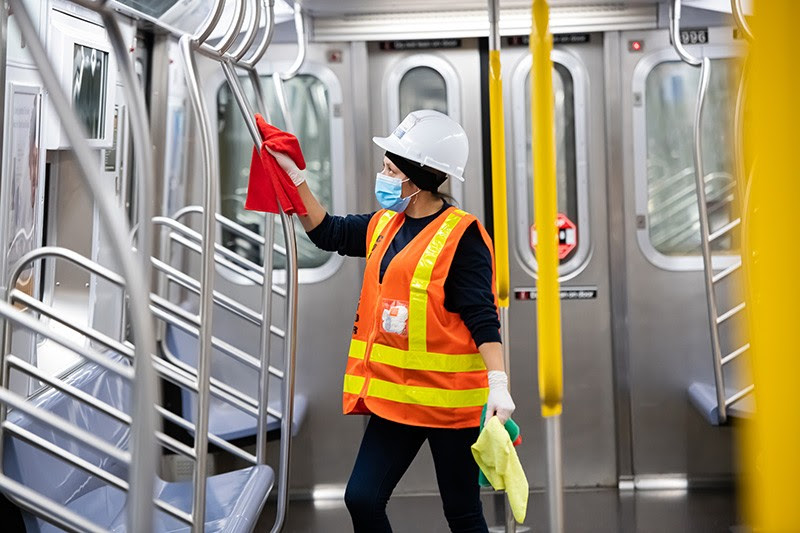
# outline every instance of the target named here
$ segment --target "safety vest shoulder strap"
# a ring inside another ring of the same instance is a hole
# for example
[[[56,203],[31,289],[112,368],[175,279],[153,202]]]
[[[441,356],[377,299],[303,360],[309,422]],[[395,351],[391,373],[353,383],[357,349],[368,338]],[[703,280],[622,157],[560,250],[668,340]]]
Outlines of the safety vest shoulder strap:
[[[367,238],[367,257],[369,257],[377,242],[379,236],[388,224],[397,213],[389,210],[380,210],[374,214],[370,222],[370,227],[373,227],[372,232],[368,231]]]
[[[424,251],[414,271],[411,283],[409,299],[409,350],[426,352],[427,346],[427,321],[428,289],[436,262],[452,232],[463,219],[471,215],[460,209],[451,209],[449,213]]]

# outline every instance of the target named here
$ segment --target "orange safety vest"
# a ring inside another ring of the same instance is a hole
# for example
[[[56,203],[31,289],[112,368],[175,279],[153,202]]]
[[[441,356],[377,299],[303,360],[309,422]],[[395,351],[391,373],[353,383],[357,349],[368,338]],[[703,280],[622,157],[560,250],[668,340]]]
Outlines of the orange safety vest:
[[[371,218],[367,233],[367,264],[349,351],[343,391],[343,413],[348,414],[374,414],[392,421],[417,426],[459,428],[479,426],[481,410],[487,399],[488,388],[486,367],[468,329],[458,314],[446,311],[444,286],[458,243],[476,217],[450,206],[426,227],[393,258],[380,282],[380,265],[390,243],[403,223],[405,215],[381,209]],[[491,240],[483,227],[478,224],[486,245],[492,250]]]

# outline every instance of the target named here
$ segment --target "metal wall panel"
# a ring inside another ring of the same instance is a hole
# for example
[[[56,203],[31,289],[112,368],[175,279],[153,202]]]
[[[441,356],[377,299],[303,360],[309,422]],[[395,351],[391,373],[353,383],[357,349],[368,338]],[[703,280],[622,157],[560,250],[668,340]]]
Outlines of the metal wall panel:
[[[689,403],[687,387],[694,381],[713,382],[710,341],[701,263],[693,270],[676,271],[659,268],[646,258],[637,239],[636,186],[641,177],[636,175],[633,137],[644,133],[634,130],[634,110],[633,77],[637,64],[651,54],[670,47],[667,29],[656,31],[625,32],[621,34],[620,63],[622,70],[622,104],[623,130],[620,135],[624,146],[624,211],[628,302],[633,450],[633,471],[636,476],[672,473],[686,474],[691,478],[725,478],[731,476],[731,427],[710,427]],[[708,37],[712,45],[733,45],[731,28],[712,28]],[[631,40],[642,40],[644,53],[629,53],[626,43]],[[728,296],[719,291],[721,306],[727,306]]]

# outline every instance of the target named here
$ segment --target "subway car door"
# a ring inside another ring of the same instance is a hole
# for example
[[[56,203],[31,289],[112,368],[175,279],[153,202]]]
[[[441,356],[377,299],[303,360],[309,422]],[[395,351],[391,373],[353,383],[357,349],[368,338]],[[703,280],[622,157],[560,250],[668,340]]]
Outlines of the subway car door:
[[[485,224],[483,197],[483,162],[481,102],[481,72],[478,39],[442,39],[418,41],[383,41],[367,43],[371,115],[370,138],[357,141],[371,143],[371,135],[384,136],[391,132],[409,112],[419,109],[432,109],[445,113],[461,124],[467,133],[470,151],[463,183],[452,180],[441,189],[452,196],[457,205],[474,214]],[[424,448],[397,488],[396,493],[438,490],[433,473],[434,469],[428,447]],[[383,153],[374,144],[371,153],[374,172],[380,169]],[[366,210],[378,209],[370,192],[366,205]]]
[[[606,190],[603,45],[603,34],[555,35],[553,82],[554,87],[560,248],[560,273],[564,379],[564,398],[562,422],[564,479],[566,486],[616,486],[613,379],[612,366]],[[504,38],[501,58],[504,85],[509,219],[509,247],[511,284],[510,323],[511,373],[512,393],[517,405],[515,416],[526,432],[526,445],[519,450],[532,485],[542,487],[546,478],[544,425],[539,410],[537,375],[536,318],[536,256],[532,246],[533,216],[533,172],[531,166],[531,59],[527,36]]]
[[[441,189],[452,196],[458,205],[484,221],[482,170],[482,123],[480,111],[481,97],[480,57],[477,39],[439,39],[419,41],[381,41],[368,43],[371,121],[371,135],[386,136],[409,112],[419,109],[432,109],[445,113],[463,126],[468,136],[470,150],[463,184],[455,179]],[[377,171],[384,154],[375,146],[372,152]]]
[[[692,478],[729,478],[731,474],[731,428],[710,426],[690,404],[687,388],[695,381],[713,384],[712,359],[700,243],[699,221],[694,172],[692,130],[700,71],[681,62],[671,47],[667,30],[622,32],[621,36],[622,104],[624,163],[625,272],[629,327],[632,470],[636,477],[657,476],[664,473],[680,473]],[[702,30],[704,44],[689,45],[692,54],[711,57],[710,83],[704,114],[703,142],[707,200],[712,233],[739,215],[733,193],[735,186],[731,122],[741,66],[736,59],[745,52],[729,27],[713,27]],[[715,271],[731,265],[738,259],[738,231],[711,244]],[[721,313],[732,307],[732,298],[726,289],[718,286],[717,295]],[[723,345],[730,345],[729,330],[723,330]],[[629,44],[635,40],[641,44],[636,51]]]

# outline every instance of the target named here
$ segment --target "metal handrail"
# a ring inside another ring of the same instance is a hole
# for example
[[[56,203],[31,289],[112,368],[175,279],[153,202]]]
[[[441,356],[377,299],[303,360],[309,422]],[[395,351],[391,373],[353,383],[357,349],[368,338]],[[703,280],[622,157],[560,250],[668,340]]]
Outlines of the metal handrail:
[[[298,47],[297,54],[293,62],[287,71],[280,73],[281,80],[286,81],[296,76],[303,64],[307,53],[308,43],[308,34],[305,28],[305,16],[300,2],[295,1],[294,6],[294,21]]]
[[[84,128],[76,116],[53,68],[23,0],[9,0],[9,5],[14,11],[18,27],[28,46],[28,50],[39,69],[39,74],[60,119],[62,128],[72,147],[86,185],[93,195],[99,212],[101,222],[110,236],[112,249],[129,284],[132,330],[137,346],[134,364],[136,379],[133,389],[134,421],[132,431],[134,468],[131,473],[131,498],[127,520],[128,529],[132,531],[151,529],[153,516],[152,493],[155,479],[156,451],[154,436],[155,430],[155,415],[152,408],[152,399],[158,397],[154,374],[149,356],[154,345],[154,335],[146,303],[147,286],[142,263],[134,258],[127,244],[128,226],[108,192],[91,150],[85,142]],[[29,510],[49,517],[53,514],[26,498],[24,506]],[[2,361],[2,384],[8,384],[8,364]],[[5,484],[9,493],[25,498],[22,492],[11,488],[13,484]],[[0,411],[0,422],[5,420],[7,410],[4,406]],[[7,327],[4,337],[6,344],[10,339],[10,331]],[[0,465],[0,477],[4,475]]]
[[[680,24],[682,0],[673,0],[670,6],[670,17],[669,21],[670,27],[670,35],[673,47],[681,60],[692,66],[699,67],[703,63],[701,59],[689,53],[684,46],[681,40],[680,31]]]
[[[200,532],[204,531],[204,524],[206,497],[206,474],[208,443],[207,439],[198,437],[208,434],[212,346],[211,348],[213,303],[210,297],[213,293],[214,273],[213,257],[216,238],[216,225],[213,217],[205,215],[203,226],[203,258],[200,278],[201,286],[200,309],[199,353],[197,368],[197,380],[198,388],[195,445],[196,462],[193,474],[193,488],[192,511],[193,522]],[[188,91],[200,132],[204,173],[205,177],[204,184],[203,203],[207,213],[211,213],[217,204],[218,165],[217,148],[211,133],[211,125],[208,110],[199,83],[199,77],[193,51],[199,47],[198,42],[189,36],[184,36],[179,41]]]
[[[241,67],[253,69],[263,56],[270,44],[274,33],[275,22],[274,11],[274,0],[264,0],[265,4],[265,25],[264,36],[262,40],[256,48],[250,57],[240,58],[239,63]],[[264,109],[264,105],[259,105],[259,108]]]
[[[234,5],[234,12],[231,26],[225,34],[221,41],[215,46],[209,47],[219,54],[226,54],[238,37],[245,20],[246,7],[245,0],[235,0]]]
[[[741,0],[731,0],[731,9],[733,17],[739,29],[744,37],[748,42],[752,42],[754,38],[752,31],[744,15],[743,9],[741,4]]]
[[[265,247],[267,239],[249,229],[235,221],[219,213],[215,213],[216,221],[230,231],[260,246]],[[203,214],[203,210],[202,206],[196,205],[190,205],[182,208],[174,213],[171,218],[178,222],[187,215],[192,214]],[[272,250],[283,256],[286,256],[286,249],[278,244],[273,243]]]
[[[253,23],[246,34],[242,44],[230,54],[234,61],[240,61],[248,51],[250,51],[252,45],[255,41],[258,29],[260,25],[262,6],[262,0],[251,0]]]
[[[208,39],[220,20],[224,11],[224,0],[215,0],[215,5],[212,12],[212,16],[207,21],[206,26],[199,30],[194,39],[199,44],[203,44]]]
[[[714,287],[714,276],[710,243],[710,227],[705,186],[702,141],[702,127],[703,113],[710,77],[710,59],[706,57],[698,58],[688,53],[681,42],[680,33],[681,0],[673,0],[670,13],[670,25],[673,47],[683,62],[695,67],[700,67],[700,77],[693,128],[693,151],[695,171],[695,179],[701,236],[701,247],[707,307],[710,329],[712,360],[718,410],[718,419],[721,424],[727,421],[727,406],[725,400],[725,383],[722,362],[721,342],[717,323],[718,311]]]
[[[296,360],[297,284],[297,259],[296,238],[293,220],[279,207],[287,253],[287,299],[285,309],[286,336],[284,340],[284,368],[285,378],[282,383],[283,403],[284,415],[281,420],[280,470],[278,488],[278,510],[272,531],[276,532],[282,529],[288,503],[289,468],[292,442],[291,428],[294,404],[294,380]],[[260,148],[262,141],[254,116],[254,111],[244,95],[244,90],[231,62],[223,58],[221,65],[255,146]],[[264,261],[264,288],[262,297],[265,322],[271,309],[271,291],[267,289],[271,274],[272,264],[271,255],[265,252],[270,248],[265,248]],[[266,419],[259,415],[257,431],[257,456],[266,458]],[[262,327],[261,345],[263,358],[269,359],[269,333]],[[264,407],[268,391],[265,375],[261,374],[259,408]],[[295,4],[296,24],[298,13],[302,16],[299,5]],[[300,63],[295,68],[299,69],[305,56],[303,51]],[[301,20],[299,30],[303,30]]]

